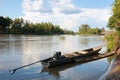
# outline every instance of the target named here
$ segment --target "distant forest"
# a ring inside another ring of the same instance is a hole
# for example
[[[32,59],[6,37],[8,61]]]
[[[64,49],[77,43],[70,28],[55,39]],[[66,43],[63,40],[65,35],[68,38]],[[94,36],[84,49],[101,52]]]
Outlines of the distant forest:
[[[100,34],[98,35],[103,34],[105,34],[105,29],[103,28],[100,29],[96,27],[97,28],[92,28],[87,24],[82,24],[79,28],[79,29],[78,33],[81,34]]]
[[[23,18],[15,18],[13,21],[11,18],[7,17],[0,16],[0,33],[16,34],[34,34],[47,35],[51,35],[58,34],[56,35],[63,34],[75,34],[75,32],[65,29],[60,28],[60,26],[58,25],[54,25],[50,22],[49,22],[33,23],[27,20],[23,20]],[[105,31],[103,27],[102,29],[96,28],[92,28],[87,24],[82,24],[79,28],[78,32],[76,33],[83,34],[100,34]]]
[[[43,35],[47,34],[45,35],[54,34],[74,34],[74,32],[72,31],[60,28],[60,26],[58,25],[54,25],[50,22],[46,22],[36,23],[31,23],[31,22],[26,20],[26,21],[22,19],[24,18],[15,18],[14,20],[10,19],[12,18],[6,17],[1,16],[0,19],[0,33],[7,33],[22,34],[38,34]]]

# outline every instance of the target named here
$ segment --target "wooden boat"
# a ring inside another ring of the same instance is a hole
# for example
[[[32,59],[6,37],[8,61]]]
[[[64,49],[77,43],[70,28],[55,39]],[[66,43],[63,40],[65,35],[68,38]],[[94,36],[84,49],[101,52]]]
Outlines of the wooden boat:
[[[70,53],[69,53],[62,55],[61,56],[61,52],[56,52],[52,57],[42,60],[41,61],[42,66],[43,64],[43,67],[51,67],[64,64],[72,62],[76,62],[75,61],[76,58],[80,58],[84,57],[91,56],[98,54],[98,53],[101,49],[100,45],[99,47],[96,47],[83,50]]]

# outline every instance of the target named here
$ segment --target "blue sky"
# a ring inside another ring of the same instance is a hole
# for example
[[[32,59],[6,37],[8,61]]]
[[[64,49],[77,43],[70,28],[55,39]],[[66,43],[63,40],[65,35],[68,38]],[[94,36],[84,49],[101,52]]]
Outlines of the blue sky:
[[[59,25],[63,28],[65,28],[71,30],[77,31],[79,26],[82,24],[88,24],[92,27],[97,27],[102,28],[102,27],[106,28],[107,22],[109,18],[111,15],[111,8],[114,0],[0,0],[0,16],[8,16],[13,19],[16,18],[21,17],[25,19],[35,23],[38,22],[52,22],[54,24]]]

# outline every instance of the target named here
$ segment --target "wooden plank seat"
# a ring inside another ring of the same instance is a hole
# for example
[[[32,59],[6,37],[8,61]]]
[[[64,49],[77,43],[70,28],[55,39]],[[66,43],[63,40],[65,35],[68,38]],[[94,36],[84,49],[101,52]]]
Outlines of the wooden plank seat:
[[[68,57],[74,57],[74,55],[70,54],[66,54],[63,56]]]
[[[68,57],[72,57],[82,55],[80,54],[72,53],[70,54],[66,54],[63,56]]]
[[[89,52],[87,51],[80,51],[76,52],[76,54],[85,54]]]

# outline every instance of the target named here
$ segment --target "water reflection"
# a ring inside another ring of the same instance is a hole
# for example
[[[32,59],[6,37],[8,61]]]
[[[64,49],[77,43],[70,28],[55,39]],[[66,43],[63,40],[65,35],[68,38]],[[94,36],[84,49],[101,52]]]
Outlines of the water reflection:
[[[43,56],[47,56],[46,52],[47,53],[49,52],[45,51],[51,49],[53,43],[51,41],[54,39],[50,36],[43,36],[35,37],[37,36],[33,37],[35,36],[30,37],[29,35],[29,37],[27,36],[25,40],[22,40],[22,61],[23,65],[28,64],[32,62],[35,62],[41,59],[42,59]]]
[[[48,74],[52,74],[54,76],[59,79],[60,77],[60,73],[61,71],[65,71],[67,69],[74,67],[78,65],[80,65],[80,63],[70,63],[68,64],[63,65],[59,66],[58,66],[51,68],[47,68],[43,67],[41,71],[41,73],[46,72],[48,72]]]
[[[104,43],[104,42],[101,41],[102,37],[101,38],[97,36],[79,36],[79,45],[80,43],[83,47],[87,47],[85,46],[90,47],[91,47],[91,45],[96,45],[94,44],[100,45]],[[94,46],[92,46],[92,47],[93,47]]]
[[[31,61],[34,62],[38,60],[39,58],[37,57],[40,57],[36,54],[34,54],[33,50],[34,52],[32,45],[31,46],[32,42],[30,40],[29,42],[27,38],[25,41],[22,41],[22,59],[21,59],[23,64],[21,65],[25,65],[31,63]],[[29,37],[29,39],[30,39],[30,38]]]
[[[22,46],[21,43],[22,45],[21,39],[22,41],[22,36],[18,36],[16,37],[13,35],[2,35],[4,36],[0,36],[1,37],[0,40],[0,52],[5,54],[6,52],[6,54],[11,53],[11,54],[15,53],[19,53],[21,50]]]
[[[60,36],[60,40],[65,40],[65,36]]]
[[[35,79],[42,80],[77,80],[86,80],[93,77],[94,78],[95,76],[96,78],[94,79],[90,79],[93,80],[97,79],[103,72],[108,64],[107,65],[107,60],[97,61],[92,63],[88,63],[83,65],[75,63],[65,65],[58,67],[48,69],[44,68],[42,68],[41,64],[36,64],[21,70],[18,70],[15,75],[11,76],[8,72],[9,69],[13,69],[17,67],[31,63],[39,60],[47,58],[51,56],[52,56],[55,51],[60,51],[63,53],[71,52],[93,47],[104,44],[104,41],[100,39],[102,38],[99,36],[94,36],[90,37],[82,36],[75,35],[77,36],[69,35],[63,35],[65,38],[60,39],[60,36],[56,35],[55,36],[51,36],[29,35],[0,35],[0,79],[3,80],[37,80]],[[41,70],[42,74],[39,74],[39,72],[37,72]],[[97,78],[96,75],[96,73],[98,73],[98,77]],[[98,66],[96,67],[94,69],[94,66]],[[48,74],[44,73],[46,72],[50,74]],[[92,74],[90,73],[93,72]],[[55,77],[57,78],[54,78]]]
[[[79,42],[85,45],[86,46],[88,46],[89,41],[88,43],[89,39],[87,38],[83,39]]]
[[[110,65],[111,61],[115,58],[115,55],[108,57],[107,60]]]

